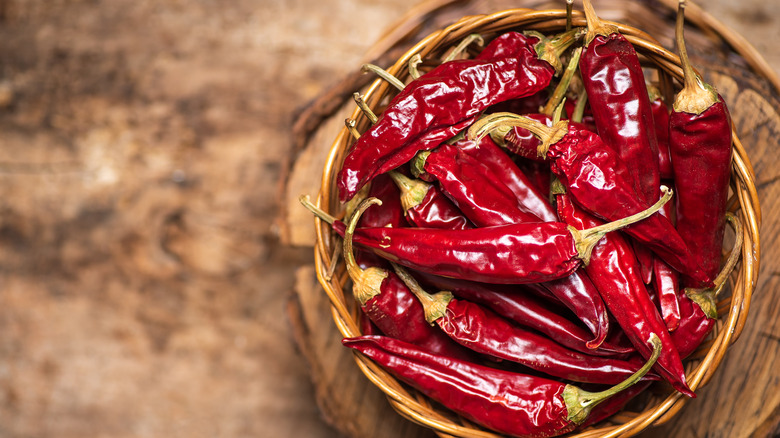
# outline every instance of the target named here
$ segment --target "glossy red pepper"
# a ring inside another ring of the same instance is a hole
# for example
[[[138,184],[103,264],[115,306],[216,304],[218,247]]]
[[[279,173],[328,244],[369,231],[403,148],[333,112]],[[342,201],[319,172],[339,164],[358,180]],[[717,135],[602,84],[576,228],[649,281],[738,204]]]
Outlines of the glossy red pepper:
[[[607,340],[594,349],[586,346],[593,340],[587,330],[563,316],[566,312],[566,308],[539,297],[546,297],[545,292],[539,290],[540,285],[500,285],[479,283],[415,272],[414,276],[422,283],[431,287],[452,292],[456,297],[477,303],[516,323],[540,332],[561,345],[573,350],[597,356],[621,356],[636,350],[627,343],[613,343]]]
[[[398,172],[393,171],[389,173],[401,191],[401,201],[407,220],[416,227],[427,228],[454,229],[467,229],[474,227],[468,219],[436,185],[422,180],[410,178]]]
[[[589,393],[575,386],[538,377],[483,366],[430,354],[410,344],[387,337],[366,336],[357,338],[343,339],[343,344],[360,352],[425,395],[467,419],[497,432],[519,437],[549,437],[559,435],[573,430],[591,415],[601,416],[598,404],[635,383],[642,376],[641,372],[621,384],[600,393]],[[653,362],[649,361],[641,371],[645,372]]]
[[[450,291],[444,291],[432,295],[423,290],[414,278],[404,269],[394,265],[395,271],[422,304],[427,320],[431,323],[436,323],[451,339],[470,350],[491,357],[518,363],[551,376],[578,382],[604,384],[617,384],[636,372],[644,363],[640,360],[625,360],[593,356],[572,350],[566,348],[548,338],[511,323],[499,315],[473,302],[456,299]]]
[[[351,234],[362,214],[362,207],[358,207],[346,231],[343,251],[348,273],[353,280],[353,293],[363,311],[382,333],[420,346],[428,351],[446,356],[467,359],[473,358],[470,353],[430,326],[425,319],[423,308],[401,279],[394,273],[361,252],[357,255],[362,263],[362,268],[353,254]],[[387,225],[382,221],[375,225]],[[366,224],[374,225],[369,219]],[[397,193],[393,198],[398,199]]]
[[[650,209],[604,226],[588,230],[578,230],[561,222],[523,223],[463,230],[448,230],[420,228],[359,228],[353,237],[355,242],[391,261],[422,272],[488,283],[519,284],[545,282],[567,277],[587,260],[592,249],[605,234],[642,220],[656,211],[672,196],[668,191],[665,196]],[[343,223],[337,221],[332,224],[335,231],[343,233]]]
[[[703,279],[689,277],[683,272],[685,285],[693,287],[710,287],[720,268],[721,251],[725,229],[725,217],[730,177],[732,149],[730,116],[723,98],[696,74],[689,62],[683,36],[684,3],[680,4],[677,23],[677,39],[685,76],[685,86],[676,96],[669,122],[670,130],[669,144],[673,169],[678,193],[676,204],[677,229],[690,249],[690,259],[701,267],[705,275]]]
[[[658,149],[652,113],[644,75],[638,56],[632,44],[613,25],[603,24],[598,18],[589,0],[584,0],[583,5],[588,25],[585,50],[582,54],[579,65],[582,79],[599,137],[617,152],[620,159],[634,176],[632,183],[641,200],[650,203],[657,201],[660,178],[658,163]]]
[[[670,332],[676,330],[679,325],[680,317],[679,298],[680,292],[680,281],[679,274],[666,263],[658,257],[654,257],[652,261],[653,265],[653,286],[657,296],[660,313],[667,327]],[[672,207],[669,202],[660,211],[665,217],[670,218],[672,213]]]
[[[649,295],[639,274],[639,269],[630,244],[620,233],[613,233],[606,236],[595,248],[589,264],[584,267],[586,271],[597,286],[611,313],[637,350],[645,357],[649,357],[653,348],[646,341],[651,333],[656,334],[667,347],[661,353],[655,368],[675,389],[688,396],[695,397],[686,382],[684,369],[677,350],[671,346],[672,341],[664,323]],[[556,193],[557,208],[561,218],[575,227],[583,229],[598,225],[600,221],[579,207],[567,193]]]
[[[661,180],[674,178],[672,167],[669,148],[669,110],[659,90],[655,86],[647,85],[648,91],[658,147],[659,173]]]
[[[481,111],[496,103],[535,94],[547,86],[555,72],[553,66],[547,61],[540,59],[532,41],[517,34],[518,44],[514,46],[512,55],[504,57],[452,61],[442,64],[409,84],[393,99],[375,124],[358,139],[345,158],[342,168],[337,177],[340,198],[343,202],[354,196],[358,189],[377,175],[395,168],[411,159],[418,151],[432,149],[471,124]],[[490,44],[485,50],[491,50]]]
[[[469,137],[478,138],[485,135],[496,126],[514,125],[525,127],[544,140],[538,149],[549,159],[551,169],[578,205],[604,220],[614,220],[624,215],[642,211],[648,204],[640,200],[632,182],[634,177],[612,149],[605,145],[595,133],[581,128],[578,124],[560,120],[552,128],[526,117],[501,112],[484,118],[469,129]],[[656,214],[625,229],[633,238],[651,249],[678,272],[685,273],[692,278],[702,278],[704,272],[688,258],[688,248],[669,220],[660,214]]]

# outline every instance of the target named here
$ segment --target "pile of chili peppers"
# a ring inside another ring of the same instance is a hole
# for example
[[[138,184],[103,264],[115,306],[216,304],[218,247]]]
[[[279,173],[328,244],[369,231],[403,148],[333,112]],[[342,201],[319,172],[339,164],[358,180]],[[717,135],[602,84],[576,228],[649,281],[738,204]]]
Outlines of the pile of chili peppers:
[[[575,28],[554,36],[511,31],[496,36],[471,59],[462,45],[440,65],[418,72],[419,59],[409,65],[411,81],[406,85],[376,67],[371,68],[401,90],[376,116],[357,94],[356,99],[372,126],[360,134],[351,119],[346,122],[356,141],[346,156],[336,182],[341,200],[348,203],[344,221],[303,202],[345,239],[343,254],[365,322],[365,335],[343,341],[422,393],[481,426],[510,436],[533,437],[555,436],[585,427],[616,412],[651,385],[667,385],[692,398],[682,362],[705,340],[717,318],[716,299],[739,258],[740,221],[727,212],[731,165],[731,122],[723,99],[695,73],[688,59],[683,38],[684,0],[680,1],[676,35],[686,79],[674,99],[653,93],[658,77],[643,68],[640,55],[616,27],[600,20],[588,0],[584,1],[587,28]],[[737,238],[729,256],[721,260],[726,223],[732,223]]]

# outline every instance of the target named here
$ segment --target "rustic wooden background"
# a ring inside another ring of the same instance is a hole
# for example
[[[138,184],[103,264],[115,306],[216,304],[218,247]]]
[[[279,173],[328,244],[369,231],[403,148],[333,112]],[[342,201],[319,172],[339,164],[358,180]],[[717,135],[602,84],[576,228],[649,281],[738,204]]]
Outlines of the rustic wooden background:
[[[325,438],[357,434],[358,426],[334,417],[331,396],[340,390],[313,385],[326,369],[318,368],[301,327],[316,331],[332,323],[318,314],[301,314],[290,297],[322,300],[322,295],[292,295],[292,289],[315,291],[310,271],[297,269],[311,260],[306,234],[277,219],[288,203],[280,187],[290,165],[292,123],[309,102],[355,68],[386,27],[416,6],[419,0],[237,0],[226,2],[207,0],[0,0],[0,437],[201,437],[298,436]],[[711,0],[706,9],[754,43],[776,70],[780,69],[780,5],[771,2]],[[369,420],[405,436],[422,431],[379,414]],[[730,394],[753,408],[773,394]],[[767,343],[780,336],[777,325],[762,329]],[[725,364],[738,369],[755,350]],[[320,352],[337,360],[337,341]],[[765,211],[765,233],[771,232],[773,210]],[[701,422],[728,423],[727,418],[701,418]],[[775,162],[762,162],[767,177]]]

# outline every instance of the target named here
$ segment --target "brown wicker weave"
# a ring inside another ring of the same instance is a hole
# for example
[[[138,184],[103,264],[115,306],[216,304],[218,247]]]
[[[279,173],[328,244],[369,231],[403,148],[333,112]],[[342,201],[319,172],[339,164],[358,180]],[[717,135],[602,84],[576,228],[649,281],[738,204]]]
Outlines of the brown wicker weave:
[[[739,336],[745,323],[758,273],[760,255],[759,232],[761,217],[752,166],[735,131],[733,137],[734,144],[731,209],[742,219],[744,238],[740,261],[731,278],[730,287],[724,292],[719,305],[720,317],[712,336],[685,362],[689,385],[694,391],[708,382],[726,354],[728,348]],[[510,30],[538,30],[544,32],[555,32],[565,29],[565,10],[545,10],[513,9],[486,15],[467,16],[452,25],[431,34],[402,55],[388,71],[402,80],[407,80],[407,64],[412,55],[419,54],[432,66],[465,36],[476,32],[487,37]],[[494,437],[498,435],[467,422],[412,390],[366,358],[356,353],[355,359],[365,375],[386,394],[394,409],[410,420],[433,429],[441,436],[470,437]],[[334,321],[344,337],[358,336],[357,312],[349,286],[349,278],[339,257],[342,241],[326,224],[316,221],[317,235],[315,259],[318,278],[330,299]],[[666,422],[676,414],[688,399],[661,386],[641,400],[642,404],[636,411],[627,410],[585,431],[568,435],[580,437],[623,437],[635,435],[649,426]],[[634,27],[619,25],[621,31],[635,46],[646,65],[658,71],[658,80],[679,89],[682,75],[678,56],[664,49],[653,37]],[[346,151],[353,141],[349,132],[344,128],[336,137],[324,168],[318,205],[334,216],[342,215],[334,182]],[[368,104],[376,113],[396,90],[381,80],[376,80],[363,93]],[[358,129],[362,132],[369,126],[366,119],[357,108],[351,117],[358,121]],[[574,12],[574,26],[585,26],[583,14]]]

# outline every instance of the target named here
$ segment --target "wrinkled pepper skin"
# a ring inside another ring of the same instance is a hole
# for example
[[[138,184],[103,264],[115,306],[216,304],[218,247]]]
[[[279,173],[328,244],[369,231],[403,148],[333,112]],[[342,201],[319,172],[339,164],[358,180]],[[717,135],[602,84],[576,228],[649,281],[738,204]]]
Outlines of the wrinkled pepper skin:
[[[653,203],[659,198],[660,176],[658,162],[658,148],[650,102],[643,71],[637,54],[632,44],[620,33],[612,33],[608,35],[597,35],[586,46],[581,56],[579,66],[584,85],[599,137],[617,152],[620,159],[634,176],[633,180],[635,189],[643,201]]]
[[[683,272],[685,286],[698,288],[711,286],[720,269],[721,252],[725,228],[725,217],[730,176],[732,154],[730,117],[722,97],[718,95],[718,101],[699,115],[673,111],[670,117],[670,150],[677,191],[676,208],[677,230],[689,247],[691,260],[702,268],[704,279],[692,277]]]
[[[496,358],[515,362],[548,375],[576,382],[615,385],[626,379],[642,367],[643,361],[638,357],[628,360],[592,356],[568,349],[545,337],[511,323],[497,314],[474,303],[464,300],[452,299],[448,304],[445,314],[435,321],[450,338],[459,344],[473,351]],[[659,377],[649,375],[644,378],[655,379]]]
[[[567,419],[567,410],[562,395],[566,384],[542,378],[515,373],[433,355],[406,343],[384,337],[370,336],[342,340],[345,346],[359,351],[396,376],[432,399],[441,403],[465,418],[500,433],[518,437],[549,437],[565,433],[574,429],[575,425]]]
[[[370,249],[381,256],[402,266],[428,273],[487,283],[518,284],[546,282],[568,276],[582,264],[575,246],[575,241],[566,224],[559,222],[524,223],[464,230],[446,230],[422,228],[358,228],[354,235],[354,242],[362,247]],[[343,236],[346,226],[337,220],[334,224],[334,230]]]
[[[406,210],[406,216],[408,221],[416,227],[427,228],[454,229],[466,229],[473,228],[473,224],[468,219],[458,208],[441,190],[438,186],[432,185],[426,194],[421,203],[411,208]]]
[[[636,351],[629,345],[614,345],[606,340],[597,348],[588,348],[586,344],[590,342],[590,334],[582,327],[563,316],[565,309],[535,296],[545,296],[544,292],[539,293],[537,285],[499,285],[479,283],[420,273],[414,273],[415,277],[423,283],[436,289],[450,291],[457,297],[481,304],[502,316],[516,323],[535,330],[547,336],[561,345],[573,350],[597,356],[616,356],[623,355]],[[535,289],[528,290],[529,286]]]
[[[665,347],[653,368],[678,391],[693,398],[695,395],[686,384],[684,369],[678,351],[672,347],[673,343],[664,323],[649,295],[641,276],[639,267],[630,244],[620,233],[611,233],[604,237],[594,249],[590,263],[584,268],[601,293],[605,303],[616,320],[636,349],[647,359],[652,353],[652,347],[646,341],[650,333],[656,333]],[[583,229],[598,225],[602,222],[577,206],[568,194],[557,194],[556,199],[557,208],[561,218],[576,228]]]
[[[357,140],[347,155],[337,178],[340,200],[345,201],[353,197],[362,186],[376,176],[407,162],[419,151],[432,149],[471,124],[480,113],[490,106],[500,102],[532,95],[549,85],[555,69],[547,62],[539,59],[531,41],[524,37],[512,56],[498,58],[459,60],[444,63],[407,85],[391,102],[374,125]]]
[[[575,202],[589,212],[607,221],[611,221],[646,209],[650,204],[640,200],[632,182],[633,176],[614,151],[605,145],[596,134],[570,124],[567,134],[559,141],[551,145],[547,155],[550,159],[552,171],[564,185]],[[640,243],[648,247],[678,272],[685,273],[692,278],[702,278],[703,272],[689,257],[689,251],[683,239],[668,219],[657,212],[646,219],[627,227],[623,230]]]

